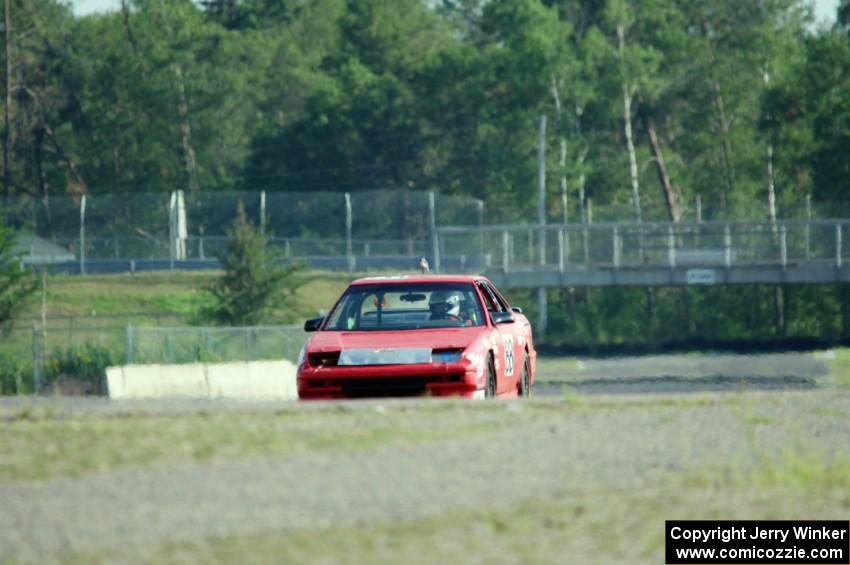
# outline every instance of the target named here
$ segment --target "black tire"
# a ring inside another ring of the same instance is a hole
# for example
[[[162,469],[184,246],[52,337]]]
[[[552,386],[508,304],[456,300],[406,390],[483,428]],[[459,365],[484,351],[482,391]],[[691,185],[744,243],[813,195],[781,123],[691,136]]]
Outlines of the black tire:
[[[488,358],[487,375],[487,379],[485,393],[485,398],[493,398],[496,396],[497,386],[497,379],[494,358],[491,353]]]
[[[518,385],[518,397],[529,397],[531,394],[531,386],[529,380],[529,375],[528,358],[527,353],[524,353],[521,373]]]

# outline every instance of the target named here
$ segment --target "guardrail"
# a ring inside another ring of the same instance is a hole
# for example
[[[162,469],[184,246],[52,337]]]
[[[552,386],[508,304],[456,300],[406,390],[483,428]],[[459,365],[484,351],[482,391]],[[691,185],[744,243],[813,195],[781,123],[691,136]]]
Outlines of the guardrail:
[[[89,238],[85,240],[86,252],[80,253],[80,239],[54,239],[49,242],[68,251],[62,256],[38,254],[35,249],[22,256],[23,264],[36,268],[47,266],[55,272],[76,273],[109,273],[175,269],[188,270],[221,268],[216,257],[226,252],[227,236],[188,235],[181,240],[180,257],[170,254],[168,238],[135,237]],[[399,239],[365,239],[286,237],[271,237],[268,241],[270,252],[281,262],[300,262],[313,268],[346,271],[399,269],[408,270],[417,268],[420,256],[430,256],[433,249],[432,241],[411,238]],[[444,264],[451,269],[482,268],[482,259],[472,256],[444,257]]]
[[[747,221],[691,223],[623,223],[524,225],[503,225],[437,228],[438,247],[441,255],[456,255],[480,253],[483,248],[491,253],[490,270],[506,274],[518,271],[560,271],[591,268],[606,269],[623,269],[695,267],[726,268],[764,266],[786,267],[810,262],[831,263],[840,268],[848,257],[843,241],[850,219],[819,220]]]

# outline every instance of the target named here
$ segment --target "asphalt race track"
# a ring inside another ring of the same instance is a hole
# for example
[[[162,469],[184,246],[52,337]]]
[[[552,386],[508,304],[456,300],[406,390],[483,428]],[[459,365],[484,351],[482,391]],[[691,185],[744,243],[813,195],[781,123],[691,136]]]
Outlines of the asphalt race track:
[[[584,359],[578,361],[577,366],[564,368],[555,364],[549,365],[544,358],[539,367],[535,394],[548,395],[575,392],[583,394],[649,394],[688,393],[755,390],[802,390],[816,388],[829,371],[828,364],[832,354],[828,352],[811,353],[783,353],[748,355],[710,354],[659,355],[626,358]]]

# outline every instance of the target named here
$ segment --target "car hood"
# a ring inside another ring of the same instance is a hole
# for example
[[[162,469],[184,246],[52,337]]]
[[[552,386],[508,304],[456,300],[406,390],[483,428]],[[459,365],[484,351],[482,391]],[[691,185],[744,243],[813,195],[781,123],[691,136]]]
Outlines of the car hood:
[[[336,351],[355,348],[430,348],[434,349],[451,348],[466,348],[487,329],[484,325],[475,327],[459,327],[432,329],[402,330],[386,331],[322,331],[311,337],[307,345],[307,350],[311,352],[328,351]]]

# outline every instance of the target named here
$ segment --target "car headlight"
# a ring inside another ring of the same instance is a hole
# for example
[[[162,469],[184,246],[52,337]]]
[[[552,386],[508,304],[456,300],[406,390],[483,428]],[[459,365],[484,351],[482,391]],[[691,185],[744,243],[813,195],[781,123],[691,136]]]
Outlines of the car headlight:
[[[306,343],[300,350],[298,357],[297,366],[300,367],[303,363],[305,359],[306,353]]]
[[[452,363],[460,361],[463,351],[462,349],[434,349],[431,356],[432,362],[439,363]]]

